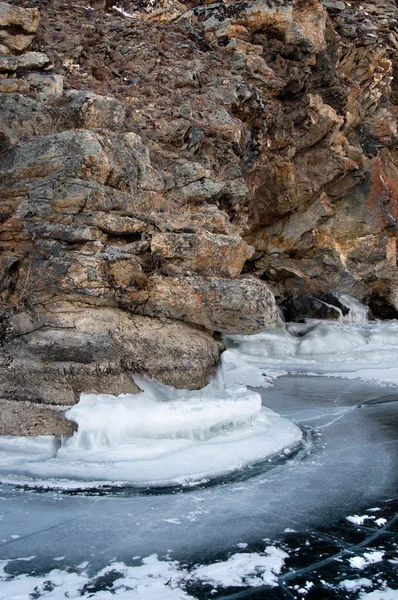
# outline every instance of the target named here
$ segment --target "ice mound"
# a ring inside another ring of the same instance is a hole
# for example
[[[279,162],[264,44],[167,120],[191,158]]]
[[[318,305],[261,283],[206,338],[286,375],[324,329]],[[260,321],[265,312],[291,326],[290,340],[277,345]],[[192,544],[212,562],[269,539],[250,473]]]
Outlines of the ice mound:
[[[252,371],[253,365],[257,365],[257,373],[282,370],[284,372],[307,372],[354,378],[392,382],[398,381],[398,321],[351,324],[327,321],[302,323],[280,323],[278,327],[250,336],[229,336],[227,340],[229,348],[224,355],[224,360],[231,365],[238,364],[240,371],[244,370],[244,361]]]
[[[66,455],[83,450],[93,451],[125,444],[136,438],[160,439],[164,438],[196,440],[206,440],[218,435],[224,430],[236,429],[253,421],[258,415],[261,409],[261,397],[241,386],[231,387],[227,390],[209,390],[209,398],[188,397],[170,401],[166,386],[148,386],[141,382],[141,386],[146,388],[143,393],[136,395],[125,394],[119,396],[82,394],[79,402],[66,413],[67,418],[77,423],[78,431],[60,450],[58,456]],[[166,393],[160,393],[163,387]]]
[[[52,447],[52,453],[35,453],[29,458],[30,439],[15,438],[14,447],[9,443],[9,450],[13,457],[0,466],[0,480],[12,482],[33,481],[48,487],[76,488],[106,484],[131,485],[142,487],[195,483],[238,470],[298,445],[303,437],[297,426],[270,410],[262,407],[260,395],[242,386],[223,387],[213,382],[201,391],[179,391],[164,385],[137,378],[138,384],[142,390],[141,394],[119,396],[82,394],[81,401],[67,412],[66,417],[78,423],[78,430],[71,438],[64,441],[58,450]]]

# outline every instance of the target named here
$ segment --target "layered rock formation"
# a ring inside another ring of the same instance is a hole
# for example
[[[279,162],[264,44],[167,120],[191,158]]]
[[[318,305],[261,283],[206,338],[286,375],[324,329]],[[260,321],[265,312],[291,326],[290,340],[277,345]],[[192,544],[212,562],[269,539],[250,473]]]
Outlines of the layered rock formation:
[[[0,57],[1,335],[0,393],[8,416],[0,433],[14,433],[21,420],[21,403],[28,403],[29,419],[19,430],[30,434],[50,431],[40,411],[54,409],[50,430],[63,430],[59,407],[76,402],[80,392],[122,393],[134,389],[133,373],[143,373],[178,387],[202,387],[218,363],[223,333],[255,333],[276,321],[276,299],[288,313],[306,296],[321,298],[331,291],[349,294],[369,304],[375,316],[398,317],[396,238],[398,178],[397,128],[397,6],[392,0],[369,2],[330,0],[250,0],[209,4],[171,0],[72,3],[28,0],[0,4]],[[37,410],[37,427],[31,426],[33,410]]]

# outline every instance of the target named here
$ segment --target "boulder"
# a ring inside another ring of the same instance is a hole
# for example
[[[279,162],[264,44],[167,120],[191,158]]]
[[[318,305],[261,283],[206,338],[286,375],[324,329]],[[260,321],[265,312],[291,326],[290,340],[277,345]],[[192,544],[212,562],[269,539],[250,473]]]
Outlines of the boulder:
[[[1,45],[10,50],[16,52],[22,52],[29,48],[35,39],[35,35],[15,34],[11,34],[4,30],[0,29],[0,39]]]
[[[210,330],[231,334],[250,334],[259,332],[266,328],[275,324],[277,319],[277,311],[274,297],[267,285],[261,281],[252,278],[230,279],[197,276],[185,277],[162,277],[156,275],[150,278],[148,290],[148,300],[139,310],[148,315],[178,319],[203,326]]]
[[[22,81],[18,79],[0,79],[0,88],[6,93],[0,93],[1,116],[0,123],[0,151],[3,152],[10,149],[14,145],[19,143],[28,141],[34,137],[48,132],[52,126],[52,117],[47,108],[41,101],[35,98],[26,97],[21,93],[9,93],[8,82]],[[0,186],[4,183],[0,179]],[[3,197],[7,197],[4,192]]]
[[[15,285],[14,296],[26,299],[34,305],[57,297],[71,300],[88,302],[94,304],[116,306],[121,305],[133,311],[148,300],[147,277],[143,272],[139,261],[133,249],[124,248],[117,253],[114,248],[103,245],[98,245],[99,231],[94,228],[76,228],[76,226],[66,228],[57,224],[51,232],[40,227],[33,227],[29,230],[44,239],[36,244],[35,251],[29,260],[23,263],[18,271],[18,280]],[[89,242],[82,252],[70,252],[64,241],[71,244]],[[58,238],[46,240],[46,237]],[[90,240],[94,240],[92,245],[89,244]]]
[[[22,52],[28,48],[33,42],[38,26],[40,18],[39,10],[36,8],[20,8],[0,1],[0,44],[7,52]]]
[[[4,2],[0,2],[0,29],[8,29],[19,28],[25,33],[32,34],[36,33],[40,20],[40,14],[38,8],[21,8]]]
[[[209,178],[203,178],[178,188],[175,192],[176,198],[182,203],[197,203],[199,204],[217,198],[221,193],[225,184]]]
[[[138,388],[134,381],[132,373],[114,365],[106,363],[96,365],[71,361],[53,360],[49,350],[47,361],[42,361],[39,357],[28,360],[15,358],[7,368],[0,366],[0,397],[12,401],[14,406],[17,402],[29,402],[35,405],[46,406],[52,406],[61,410],[78,402],[81,392],[92,393],[108,393],[116,395],[126,393],[138,393]],[[71,355],[66,348],[65,358]],[[16,352],[17,348],[13,347],[12,352]]]
[[[197,234],[171,233],[153,234],[151,244],[151,251],[165,258],[174,265],[182,272],[191,272],[203,275],[222,277],[237,277],[241,272],[245,261],[252,256],[254,250],[238,236],[215,235],[208,233]]]
[[[103,184],[111,179],[113,174],[114,179],[123,175],[133,180],[137,177],[137,167],[128,152],[124,151],[121,144],[111,150],[107,147],[106,140],[97,134],[82,129],[78,130],[71,130],[40,137],[12,149],[2,160],[1,169],[2,176],[8,180],[8,184],[20,186],[25,189],[29,189],[32,179],[43,178],[51,175],[77,177],[94,181]]]
[[[39,70],[49,66],[50,64],[50,59],[46,54],[38,52],[28,52],[20,56],[15,56],[0,54],[0,72],[14,72],[28,70]]]

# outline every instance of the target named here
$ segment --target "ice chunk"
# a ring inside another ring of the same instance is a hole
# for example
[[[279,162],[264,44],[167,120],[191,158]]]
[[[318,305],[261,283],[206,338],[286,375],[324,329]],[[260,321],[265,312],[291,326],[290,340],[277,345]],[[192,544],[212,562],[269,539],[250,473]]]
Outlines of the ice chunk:
[[[366,324],[368,321],[368,307],[365,306],[356,299],[351,296],[344,294],[337,294],[337,296],[342,305],[343,305],[349,309],[349,313],[341,318],[344,323],[362,323]]]
[[[376,518],[373,516],[364,515],[360,516],[358,515],[352,515],[354,516],[350,516],[346,517],[346,520],[355,525],[363,525],[364,521],[368,519],[372,520]]]

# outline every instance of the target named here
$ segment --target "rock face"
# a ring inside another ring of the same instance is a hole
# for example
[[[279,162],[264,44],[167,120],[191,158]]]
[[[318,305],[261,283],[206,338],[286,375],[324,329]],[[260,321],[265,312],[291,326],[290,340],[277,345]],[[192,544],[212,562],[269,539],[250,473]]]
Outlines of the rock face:
[[[0,394],[5,432],[17,431],[15,424],[27,401],[32,411],[48,410],[50,428],[59,434],[63,416],[53,407],[75,403],[80,392],[124,393],[135,389],[133,373],[143,373],[180,388],[202,387],[218,365],[222,333],[252,334],[276,322],[276,300],[291,318],[319,317],[334,318],[341,313],[326,305],[331,292],[349,295],[369,305],[375,317],[398,317],[397,231],[398,205],[397,96],[398,8],[393,1],[280,0],[210,3],[169,0],[104,2],[42,2],[40,12],[17,0],[0,4],[0,271],[1,329]],[[37,413],[37,431],[45,432],[45,418]],[[18,431],[35,432],[29,418]]]
[[[209,333],[183,322],[167,319],[153,319],[113,308],[92,308],[76,302],[61,302],[39,309],[34,318],[28,313],[20,313],[10,319],[11,338],[7,346],[8,365],[0,367],[0,396],[10,400],[16,398],[27,401],[38,401],[51,406],[70,405],[78,401],[80,392],[84,390],[88,393],[133,393],[139,390],[133,380],[134,373],[140,373],[177,387],[199,388],[206,384],[207,375],[214,370],[218,362],[220,346]],[[185,377],[188,370],[191,377]]]

